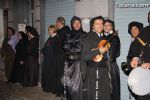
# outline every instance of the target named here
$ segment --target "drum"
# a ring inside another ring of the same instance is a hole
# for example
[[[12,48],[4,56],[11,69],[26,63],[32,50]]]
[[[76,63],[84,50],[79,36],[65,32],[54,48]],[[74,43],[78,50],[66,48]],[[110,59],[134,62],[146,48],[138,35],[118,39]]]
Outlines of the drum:
[[[150,69],[145,69],[141,67],[136,67],[138,68],[133,69],[129,75],[128,79],[128,83],[129,87],[133,93],[135,93],[137,95],[142,96],[146,95],[150,93]]]

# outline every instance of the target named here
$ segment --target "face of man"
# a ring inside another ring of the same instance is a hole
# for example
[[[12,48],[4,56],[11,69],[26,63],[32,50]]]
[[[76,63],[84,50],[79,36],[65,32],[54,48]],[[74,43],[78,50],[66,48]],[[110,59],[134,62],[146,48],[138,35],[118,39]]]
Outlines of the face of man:
[[[56,26],[59,30],[61,26],[61,23],[58,21],[56,21]]]
[[[112,29],[112,24],[108,22],[107,21],[104,25],[104,31],[106,32],[110,32],[113,28]]]
[[[104,27],[103,22],[104,21],[100,19],[96,19],[94,22],[93,26],[93,30],[98,33],[101,33],[102,32]]]
[[[131,34],[133,38],[135,38],[139,35],[140,31],[139,31],[138,27],[134,26],[131,28]]]
[[[64,25],[61,21],[56,21],[56,27],[57,29],[61,29]]]
[[[8,29],[8,37],[10,38],[13,34],[12,30],[10,29]]]
[[[80,30],[81,26],[81,24],[79,20],[76,20],[73,22],[73,26],[74,30]]]

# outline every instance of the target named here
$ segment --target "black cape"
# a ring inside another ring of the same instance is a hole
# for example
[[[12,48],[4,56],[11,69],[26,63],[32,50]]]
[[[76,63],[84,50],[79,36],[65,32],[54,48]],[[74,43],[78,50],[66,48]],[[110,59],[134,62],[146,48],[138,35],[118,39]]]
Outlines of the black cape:
[[[53,37],[49,37],[46,43],[45,44],[45,45],[41,52],[43,56],[43,60],[42,73],[42,82],[41,80],[43,91],[48,92],[54,92],[52,93],[56,92],[56,86],[57,88],[56,83],[56,77],[55,79],[56,73],[56,60],[60,60],[55,58],[57,57],[55,57],[57,53],[56,50],[57,52],[57,47],[56,49],[57,44],[57,40],[58,36],[56,35]]]
[[[39,58],[39,51],[38,53],[39,49],[39,38],[37,37],[32,38],[31,40],[29,40],[27,48],[27,56],[25,62],[25,68],[24,77],[23,86],[27,86],[31,87],[36,86],[38,85],[39,77],[39,60],[38,62]]]
[[[110,35],[106,36],[105,37],[106,41],[107,40],[111,38],[112,36],[113,35],[113,38],[109,41],[110,45],[109,54],[109,62],[108,62],[110,66],[109,65],[111,77],[111,87],[112,85],[111,90],[111,95],[112,93],[111,98],[111,100],[118,100],[122,99],[120,97],[120,73],[116,60],[118,56],[119,58],[120,54],[120,40],[118,36],[119,35],[108,34]]]
[[[25,60],[27,56],[27,43],[28,43],[27,39],[23,39],[19,40],[19,41],[15,48],[16,50],[16,52],[14,64],[12,72],[10,81],[15,82],[17,82],[22,83],[24,78],[24,72],[25,64]],[[23,61],[23,64],[20,63],[20,61]]]
[[[74,64],[77,66],[73,66],[77,68],[79,67],[81,73],[81,66],[79,65],[82,65],[77,63],[81,63],[80,56],[81,58],[81,54],[82,44],[83,40],[86,38],[87,34],[87,33],[81,30],[75,31],[76,30],[72,30],[70,38],[68,39],[65,47],[66,55],[67,55],[66,62],[68,62],[68,67],[70,67],[74,65]],[[77,91],[70,90],[69,93],[70,91],[71,96],[71,100],[83,100],[83,82],[82,78],[80,79],[79,88],[78,87]],[[79,72],[78,74],[80,74]]]
[[[149,35],[150,31],[150,26],[148,26],[144,28],[142,32],[139,36],[139,39],[140,37],[143,41],[144,42],[146,43],[146,46],[142,46],[140,42],[136,39],[131,43],[130,48],[128,55],[128,59],[129,63],[131,61],[133,57],[139,57],[141,61],[141,62],[150,63],[150,38],[149,40],[150,34]],[[131,92],[135,98],[137,100],[150,100],[150,95],[142,96],[138,96]]]
[[[57,88],[56,89],[56,93],[59,95],[63,94],[64,90],[63,92],[63,84],[61,84],[60,80],[63,75],[64,71],[64,64],[66,57],[64,49],[64,45],[66,40],[67,40],[68,36],[71,32],[70,28],[67,26],[62,27],[61,29],[57,30],[58,39],[57,50],[56,52],[58,52],[56,55],[57,58],[55,58],[60,60],[58,61],[57,59],[56,65],[57,63],[56,68],[56,82]]]
[[[96,82],[96,69],[98,66],[99,70],[99,75],[100,73],[99,80],[99,98],[102,100],[110,100],[111,96],[110,91],[110,84],[109,71],[107,63],[107,58],[105,53],[104,56],[102,60],[98,63],[94,62],[92,59],[98,54],[100,54],[99,50],[91,51],[93,48],[97,48],[97,47],[99,43],[103,38],[104,37],[100,37],[94,32],[92,31],[88,33],[88,36],[83,43],[83,46],[81,56],[82,60],[87,62],[86,79],[85,79],[87,86],[87,100],[95,100]]]

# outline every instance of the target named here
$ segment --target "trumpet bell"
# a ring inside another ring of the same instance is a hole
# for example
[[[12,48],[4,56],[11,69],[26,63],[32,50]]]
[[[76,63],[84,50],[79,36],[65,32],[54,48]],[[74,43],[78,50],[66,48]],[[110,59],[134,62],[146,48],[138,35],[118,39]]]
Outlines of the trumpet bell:
[[[131,68],[127,62],[122,62],[121,64],[121,68],[124,74],[128,76],[130,73],[132,69]]]

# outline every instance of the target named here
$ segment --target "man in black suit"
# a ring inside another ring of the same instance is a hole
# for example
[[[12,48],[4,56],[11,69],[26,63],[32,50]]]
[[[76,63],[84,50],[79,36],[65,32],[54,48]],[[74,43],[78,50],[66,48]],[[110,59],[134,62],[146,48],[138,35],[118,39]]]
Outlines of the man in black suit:
[[[101,42],[103,39],[103,34],[104,22],[104,18],[102,16],[98,16],[98,17],[93,18],[90,23],[92,25],[90,25],[92,30],[88,33],[88,36],[83,43],[81,58],[81,60],[86,61],[87,63],[86,77],[85,82],[86,80],[87,88],[88,100],[95,100],[97,96],[96,95],[96,76],[97,71],[96,73],[97,67],[99,72],[98,85],[99,89],[98,90],[98,98],[102,100],[110,100],[110,83],[109,70],[107,62],[108,61],[107,57],[106,52],[108,49],[104,47],[97,48],[100,41]],[[101,61],[96,61],[95,59],[99,58],[102,53],[103,57]]]

